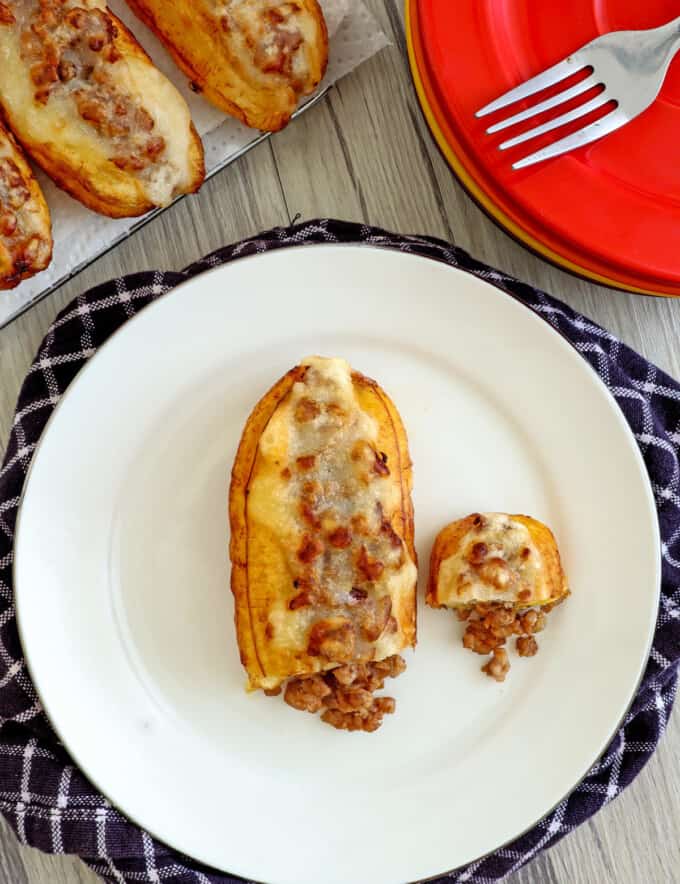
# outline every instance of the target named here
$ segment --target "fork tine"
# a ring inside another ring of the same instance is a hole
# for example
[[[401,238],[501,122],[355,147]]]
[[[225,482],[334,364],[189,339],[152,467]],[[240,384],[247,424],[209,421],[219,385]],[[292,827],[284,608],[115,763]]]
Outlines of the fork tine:
[[[588,125],[582,129],[512,164],[513,169],[520,169],[573,150],[586,145],[618,129],[628,122],[628,117],[617,107],[604,117]]]
[[[518,135],[498,145],[500,150],[505,150],[572,122],[601,107],[611,101],[605,90],[589,101],[545,123]]]
[[[594,76],[589,76],[574,86],[557,94],[546,100],[525,110],[507,118],[491,126],[486,130],[487,134],[492,134],[514,125],[564,103],[598,85],[598,79]]]
[[[580,53],[577,52],[509,91],[476,112],[475,116],[479,118],[490,114],[559,82],[574,74],[587,65],[582,59]]]

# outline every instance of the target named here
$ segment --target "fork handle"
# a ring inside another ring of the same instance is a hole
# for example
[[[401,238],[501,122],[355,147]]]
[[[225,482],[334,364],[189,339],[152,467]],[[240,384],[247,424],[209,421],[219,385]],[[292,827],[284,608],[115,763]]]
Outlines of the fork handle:
[[[672,20],[666,24],[651,30],[658,36],[659,40],[655,48],[656,51],[662,53],[665,57],[667,67],[670,63],[680,48],[680,17]]]
[[[663,25],[656,29],[660,34],[667,30],[668,36],[673,42],[680,41],[680,16],[665,25]]]

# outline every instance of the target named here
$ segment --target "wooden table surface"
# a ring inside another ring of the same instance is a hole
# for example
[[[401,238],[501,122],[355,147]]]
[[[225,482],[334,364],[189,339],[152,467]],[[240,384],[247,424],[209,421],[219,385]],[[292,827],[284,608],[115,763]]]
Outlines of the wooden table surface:
[[[395,44],[341,82],[322,103],[206,184],[199,195],[185,199],[0,333],[0,452],[5,447],[19,386],[38,346],[56,312],[78,293],[115,275],[151,268],[178,269],[217,247],[293,219],[326,216],[362,221],[407,233],[426,233],[454,241],[481,259],[542,288],[584,312],[676,377],[680,377],[680,303],[613,292],[571,277],[531,255],[495,227],[460,189],[435,147],[420,114],[408,72],[401,9],[394,0],[369,0],[370,6]],[[513,884],[669,884],[680,881],[680,716],[677,711],[655,756],[631,787],[595,818],[508,879]],[[47,856],[20,845],[7,825],[0,822],[0,884],[94,884],[98,880],[78,859]]]

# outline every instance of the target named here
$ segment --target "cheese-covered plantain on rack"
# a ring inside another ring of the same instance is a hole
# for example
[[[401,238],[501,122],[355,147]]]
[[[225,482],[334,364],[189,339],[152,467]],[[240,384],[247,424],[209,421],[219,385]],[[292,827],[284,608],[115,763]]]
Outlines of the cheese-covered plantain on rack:
[[[94,211],[113,217],[136,216],[168,203],[177,195],[197,190],[204,178],[203,150],[185,102],[172,84],[157,70],[133,36],[100,0],[0,0],[0,106],[11,130],[33,160],[40,165],[57,184]]]
[[[127,0],[129,6],[154,32],[169,50],[178,65],[190,79],[192,87],[219,108],[250,126],[264,131],[277,131],[287,124],[301,97],[310,94],[317,86],[325,73],[328,56],[328,37],[324,16],[316,0],[175,0]]]
[[[414,547],[411,466],[405,430],[395,406],[377,383],[350,369],[344,360],[312,357],[287,373],[259,402],[247,421],[233,468],[230,496],[232,587],[236,604],[236,626],[241,658],[248,675],[250,688],[278,694],[285,684],[285,702],[299,710],[322,713],[323,720],[339,729],[372,731],[378,727],[385,713],[395,711],[393,698],[372,696],[388,676],[395,677],[406,667],[399,653],[416,642],[416,555]]]
[[[11,135],[0,123],[0,290],[12,288],[25,279],[44,269],[50,262],[52,250],[52,240],[49,212],[41,190],[22,152]]]

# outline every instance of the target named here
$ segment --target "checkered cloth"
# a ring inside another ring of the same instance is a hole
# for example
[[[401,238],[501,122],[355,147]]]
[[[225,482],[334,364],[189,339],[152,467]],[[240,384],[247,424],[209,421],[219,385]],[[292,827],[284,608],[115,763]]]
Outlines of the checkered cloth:
[[[532,830],[501,850],[440,880],[459,882],[496,882],[517,869],[579,825],[619,794],[638,774],[653,752],[667,724],[674,700],[680,647],[680,386],[597,325],[547,295],[475,261],[463,251],[435,239],[394,235],[366,226],[323,220],[272,231],[216,252],[182,272],[144,272],[108,282],[77,298],[60,313],[44,340],[22,388],[0,479],[0,809],[23,842],[52,853],[77,853],[97,873],[109,881],[160,884],[226,884],[238,879],[203,867],[158,842],[117,813],[77,769],[51,729],[29,677],[17,633],[12,588],[13,535],[21,492],[34,450],[46,422],[73,378],[95,351],[126,320],[179,283],[210,268],[256,252],[314,243],[361,242],[430,257],[477,275],[521,301],[561,332],[594,368],[616,398],[633,431],[650,474],[661,527],[664,581],[653,648],[640,688],[625,721],[603,755],[575,791]]]

